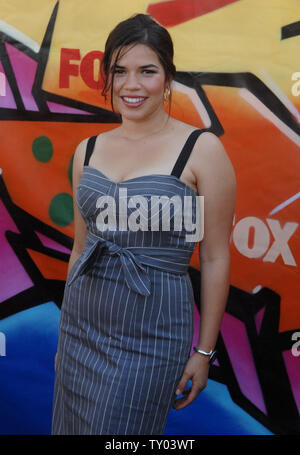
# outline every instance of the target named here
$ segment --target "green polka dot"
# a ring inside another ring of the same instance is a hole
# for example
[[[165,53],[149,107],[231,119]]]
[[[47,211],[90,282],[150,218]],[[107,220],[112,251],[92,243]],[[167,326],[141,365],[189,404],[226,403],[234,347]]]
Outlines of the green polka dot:
[[[60,193],[53,197],[52,201],[50,202],[49,211],[49,215],[51,219],[56,225],[61,226],[66,226],[72,222],[74,218],[73,204],[73,200],[72,196],[66,193]]]
[[[35,138],[32,145],[32,149],[34,156],[38,161],[43,162],[47,162],[52,158],[53,152],[53,146],[51,141],[48,137],[44,136],[40,136],[40,137]]]

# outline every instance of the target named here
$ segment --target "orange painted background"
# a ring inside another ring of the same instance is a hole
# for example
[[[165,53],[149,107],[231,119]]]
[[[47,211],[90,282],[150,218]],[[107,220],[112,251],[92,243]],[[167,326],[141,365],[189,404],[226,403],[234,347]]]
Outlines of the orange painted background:
[[[148,12],[168,29],[174,42],[177,73],[174,83],[171,115],[195,126],[212,131],[220,137],[235,169],[237,180],[237,200],[231,240],[231,287],[226,314],[218,342],[219,357],[210,374],[211,379],[226,385],[233,401],[274,433],[299,433],[300,387],[300,359],[297,341],[300,337],[300,216],[300,126],[300,70],[298,58],[300,47],[300,20],[298,0],[229,0],[190,0],[156,1],[136,0],[125,3],[120,0],[105,1],[87,0],[82,5],[74,0],[48,1],[27,0],[26,7],[16,0],[0,1],[0,75],[1,163],[0,199],[1,254],[0,329],[4,334],[14,330],[14,318],[17,314],[22,328],[22,314],[52,301],[58,316],[74,232],[71,167],[75,148],[82,139],[118,126],[118,120],[100,94],[102,82],[99,76],[99,64],[108,32],[120,21],[137,12]],[[196,284],[201,272],[197,248],[190,265],[195,291],[195,338],[199,329],[199,303]],[[0,358],[1,366],[10,370],[8,340]],[[55,352],[55,339],[48,336]],[[17,365],[19,351],[16,347],[15,361]],[[2,391],[8,385],[3,378]]]

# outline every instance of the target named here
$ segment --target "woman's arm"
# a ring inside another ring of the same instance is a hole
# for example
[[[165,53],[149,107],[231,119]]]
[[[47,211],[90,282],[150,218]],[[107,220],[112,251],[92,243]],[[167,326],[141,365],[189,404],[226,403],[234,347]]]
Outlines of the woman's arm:
[[[230,280],[230,255],[229,248],[236,198],[236,180],[233,167],[221,142],[214,134],[208,132],[202,134],[196,144],[197,148],[195,155],[195,171],[199,196],[204,196],[204,236],[199,245],[201,280],[200,332],[197,347],[207,352],[214,349],[218,335],[227,300]],[[202,354],[195,352],[188,361],[182,377],[178,385],[178,394],[183,392],[188,380],[192,379],[193,384],[191,389],[185,392],[186,396],[175,401],[175,409],[182,409],[192,402],[205,387],[207,382],[209,365],[209,358]],[[201,159],[196,157],[201,153]]]
[[[68,278],[70,271],[78,257],[79,257],[84,247],[87,233],[87,228],[84,220],[77,206],[76,199],[76,192],[77,188],[82,172],[85,155],[87,139],[85,139],[78,145],[75,151],[73,161],[72,175],[73,197],[74,219],[74,240],[71,254],[69,260],[67,274]],[[54,368],[56,370],[57,354],[56,352],[54,363]]]
[[[73,198],[74,220],[74,240],[72,250],[69,261],[68,268],[68,275],[74,263],[80,255],[84,247],[87,233],[87,228],[84,220],[78,208],[76,201],[76,192],[77,188],[82,172],[85,155],[87,139],[85,139],[78,145],[75,151],[73,161],[72,177],[73,189]]]
[[[199,245],[201,280],[201,315],[199,339],[197,345],[202,350],[209,351],[215,347],[221,322],[225,309],[229,290],[230,278],[230,242],[236,198],[236,180],[233,167],[221,142],[214,134],[206,133],[210,136],[207,140],[203,160],[204,164],[202,168],[198,180],[198,188],[199,194],[204,196],[204,236]]]

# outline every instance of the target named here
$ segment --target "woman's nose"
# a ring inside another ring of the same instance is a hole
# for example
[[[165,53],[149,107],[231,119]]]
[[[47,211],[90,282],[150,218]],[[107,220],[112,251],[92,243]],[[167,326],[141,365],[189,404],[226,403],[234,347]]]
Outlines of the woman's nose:
[[[133,89],[141,87],[139,82],[138,77],[135,73],[129,73],[131,72],[127,73],[125,81],[125,88],[129,89]]]

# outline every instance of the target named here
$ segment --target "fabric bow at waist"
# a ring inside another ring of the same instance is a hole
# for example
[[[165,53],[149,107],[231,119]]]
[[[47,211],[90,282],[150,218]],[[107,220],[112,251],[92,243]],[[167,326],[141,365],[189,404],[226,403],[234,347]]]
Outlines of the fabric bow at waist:
[[[150,295],[151,291],[151,282],[148,276],[147,270],[143,265],[147,265],[165,271],[180,274],[186,273],[188,269],[191,254],[191,250],[174,247],[173,248],[151,247],[123,247],[117,244],[90,232],[88,232],[86,239],[86,243],[81,255],[75,262],[72,267],[66,284],[70,286],[76,278],[91,267],[94,261],[97,256],[96,251],[101,251],[101,254],[106,253],[119,256],[125,279],[127,286],[139,294],[146,296]]]

